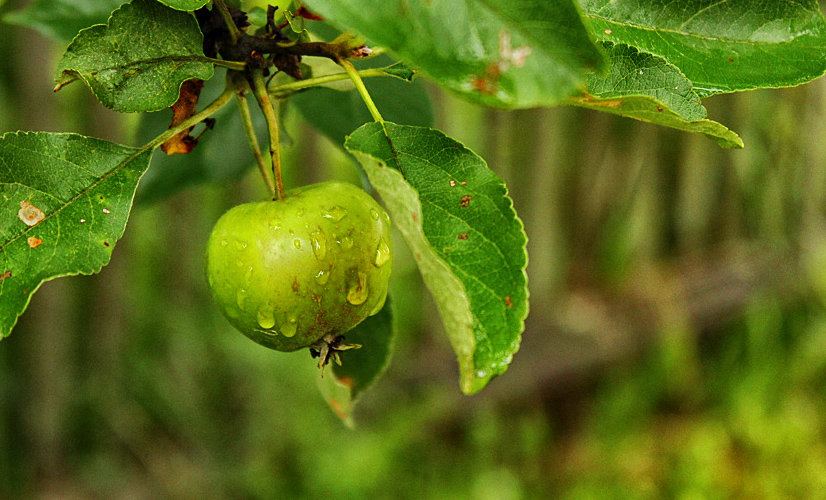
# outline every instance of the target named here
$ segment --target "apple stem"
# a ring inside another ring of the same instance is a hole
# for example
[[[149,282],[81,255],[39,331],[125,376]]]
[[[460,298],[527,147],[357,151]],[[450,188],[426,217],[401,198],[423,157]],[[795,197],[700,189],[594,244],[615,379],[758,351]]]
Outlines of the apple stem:
[[[366,88],[359,72],[350,61],[339,57],[336,61],[338,65],[342,67],[356,88],[374,120],[379,123],[384,124],[384,120]]]
[[[275,182],[275,199],[280,200],[285,199],[285,193],[282,176],[280,157],[280,145],[278,120],[274,105],[267,92],[266,83],[263,76],[262,70],[255,70],[251,75],[253,92],[264,115],[267,125],[269,135],[270,153],[272,161],[272,169]]]
[[[276,188],[273,180],[267,170],[267,166],[264,158],[261,152],[258,140],[255,133],[246,96],[243,92],[236,93],[236,96],[242,121],[250,149],[252,152],[261,175],[271,195],[276,197]]]

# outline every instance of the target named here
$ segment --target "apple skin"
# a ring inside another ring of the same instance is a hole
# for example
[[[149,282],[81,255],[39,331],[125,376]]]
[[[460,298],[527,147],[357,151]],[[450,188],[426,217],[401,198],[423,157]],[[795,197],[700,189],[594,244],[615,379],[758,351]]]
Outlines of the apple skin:
[[[385,302],[391,270],[393,251],[389,216],[375,200],[362,190],[351,184],[336,182],[324,182],[289,191],[284,200],[241,204],[227,211],[215,224],[207,245],[206,272],[213,298],[230,323],[255,342],[279,351],[294,351],[345,333],[367,317],[378,312]]]

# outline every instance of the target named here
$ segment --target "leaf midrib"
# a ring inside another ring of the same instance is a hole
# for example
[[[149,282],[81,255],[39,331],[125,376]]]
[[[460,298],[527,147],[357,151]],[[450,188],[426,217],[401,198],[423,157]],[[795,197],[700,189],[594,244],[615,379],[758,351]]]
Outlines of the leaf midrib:
[[[122,69],[131,69],[135,66],[158,64],[166,62],[200,62],[211,65],[214,61],[204,56],[165,56],[156,58],[144,59],[134,61],[126,62],[120,65],[109,66],[87,71],[80,69],[69,67],[62,68],[62,73],[74,72],[81,75],[96,75],[104,71],[108,71]]]

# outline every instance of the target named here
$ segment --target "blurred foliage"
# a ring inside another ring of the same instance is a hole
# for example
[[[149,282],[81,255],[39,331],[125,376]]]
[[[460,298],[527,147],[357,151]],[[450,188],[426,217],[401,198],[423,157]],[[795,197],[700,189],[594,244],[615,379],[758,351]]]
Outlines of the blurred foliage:
[[[43,286],[11,336],[0,344],[0,498],[493,498],[812,498],[826,490],[826,227],[825,82],[797,88],[714,97],[708,107],[744,134],[745,151],[724,151],[705,139],[589,111],[566,108],[512,112],[485,110],[434,91],[437,126],[481,154],[507,181],[530,238],[531,311],[522,347],[509,371],[475,397],[460,396],[453,358],[413,263],[399,240],[392,291],[401,329],[388,373],[362,398],[353,431],[344,428],[316,391],[314,362],[309,355],[271,352],[235,333],[209,302],[200,257],[211,225],[229,205],[264,195],[254,172],[240,182],[194,187],[160,202],[138,206],[111,263],[100,275],[57,280]],[[52,96],[50,79],[60,50],[28,31],[6,26],[0,32],[0,125],[3,129],[72,130],[130,144],[136,120],[101,109],[81,89]],[[291,186],[333,177],[359,182],[360,174],[352,162],[293,113],[286,119],[295,144],[284,154]]]

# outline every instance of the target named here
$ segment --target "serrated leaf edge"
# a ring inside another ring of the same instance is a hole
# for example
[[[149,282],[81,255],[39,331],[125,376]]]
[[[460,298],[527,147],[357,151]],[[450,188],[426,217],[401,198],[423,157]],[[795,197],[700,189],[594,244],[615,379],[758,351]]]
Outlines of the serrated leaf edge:
[[[522,248],[525,258],[520,270],[525,282],[525,312],[518,320],[520,324],[519,332],[507,355],[508,361],[503,367],[482,377],[477,376],[474,356],[476,347],[475,320],[464,284],[429,242],[423,228],[422,204],[417,190],[407,183],[401,170],[384,166],[380,160],[370,155],[347,148],[361,163],[364,158],[377,165],[375,173],[365,170],[371,183],[376,186],[373,175],[381,173],[387,176],[401,178],[392,180],[403,188],[414,202],[414,207],[407,206],[399,215],[394,214],[391,205],[394,201],[383,200],[397,226],[411,248],[423,279],[434,299],[444,324],[446,318],[451,317],[455,319],[457,315],[443,310],[443,306],[450,305],[456,296],[449,297],[443,300],[438,299],[442,295],[441,288],[430,284],[431,277],[438,275],[424,272],[428,263],[433,262],[437,272],[442,271],[444,276],[449,276],[454,289],[461,291],[457,294],[464,305],[465,317],[460,323],[464,327],[462,332],[453,332],[445,325],[446,333],[459,362],[460,374],[460,389],[467,395],[480,391],[494,377],[505,372],[512,357],[519,349],[526,319],[529,312],[529,296],[527,268],[528,260],[527,245]],[[506,184],[502,181],[503,195],[508,203],[506,211],[519,224],[519,228],[527,243],[527,236],[524,229],[524,223],[517,215]],[[431,258],[427,259],[413,248],[410,236],[415,236],[412,241],[423,241],[425,250]],[[476,155],[487,169],[487,162],[460,142],[435,129],[429,129],[455,142],[468,151]],[[387,131],[386,125],[382,123],[382,133],[390,145],[393,155],[393,160],[398,164],[397,154]],[[411,222],[415,231],[407,231],[410,227]]]
[[[120,147],[134,150],[134,153],[103,175],[99,177],[91,184],[53,211],[49,213],[35,226],[28,227],[18,235],[5,242],[0,243],[0,253],[5,251],[7,247],[59,213],[110,177],[118,172],[142,155],[154,150],[146,148],[135,148],[114,143]],[[71,272],[54,275],[42,280],[30,290],[20,312],[11,324],[7,332],[0,332],[0,340],[8,336],[18,321],[20,316],[27,309],[33,295],[43,284],[56,278],[79,275],[90,275],[99,272],[108,263],[108,259],[95,269],[88,273],[82,272]],[[83,139],[93,139],[79,134],[21,131],[13,131],[0,135],[0,142],[10,136],[19,136],[47,134],[53,136],[75,137]],[[113,248],[123,235],[125,229],[125,225],[111,244]],[[131,202],[128,210],[131,212]],[[134,201],[134,192],[132,198]]]
[[[677,113],[671,109],[664,103],[649,95],[633,94],[608,98],[600,98],[586,93],[575,98],[569,99],[568,104],[589,109],[606,112],[635,120],[693,133],[701,133],[725,149],[742,149],[744,145],[742,139],[738,134],[719,122],[709,119],[696,120],[692,121],[685,120]],[[651,103],[657,109],[657,113],[670,113],[677,119],[677,124],[670,124],[655,120],[651,120],[623,113],[621,109],[623,101],[628,99],[643,99]],[[701,130],[705,125],[720,130],[719,134],[708,133]]]
[[[56,92],[76,80],[82,80],[93,93],[100,103],[107,107],[96,89],[84,75],[75,69],[63,69],[55,80],[56,85],[52,91]],[[86,31],[97,29],[108,30],[115,15],[123,9],[132,7],[134,0],[121,5],[110,14],[106,22],[93,25],[80,30],[68,45],[58,64],[58,69],[62,66],[65,56],[76,42]],[[168,56],[170,57],[157,58],[142,60],[130,63],[127,66],[166,60],[173,61],[214,63],[205,56]],[[175,101],[159,107],[136,110],[121,110],[110,108],[116,111],[137,112],[156,112],[170,107]],[[120,66],[103,68],[88,75],[94,75],[102,71],[119,68]],[[168,5],[161,0],[153,0],[170,8],[183,12],[187,12]],[[178,96],[184,82],[182,81],[178,86]],[[199,25],[197,29],[203,38],[203,33]]]
[[[368,161],[377,165],[375,171],[366,173],[372,185],[397,185],[402,186],[403,195],[390,200],[383,197],[384,204],[396,226],[405,238],[413,253],[421,274],[435,300],[436,305],[442,317],[450,317],[462,331],[456,332],[446,328],[446,334],[459,360],[462,391],[469,391],[472,386],[472,377],[474,370],[472,358],[475,347],[475,338],[473,330],[473,317],[470,307],[470,301],[463,284],[428,242],[423,230],[421,204],[417,191],[405,181],[403,175],[397,170],[384,166],[378,166],[379,160],[368,154],[349,150],[361,162]],[[440,276],[446,281],[447,286],[436,285],[435,276]],[[459,307],[446,307],[460,302]],[[451,296],[440,301],[440,296]],[[411,204],[404,201],[412,200]]]
[[[178,7],[174,5],[170,5],[169,0],[157,0],[161,3],[173,9],[181,11],[190,12],[198,9],[205,6],[206,4],[210,2],[210,0],[203,0],[199,6],[194,9],[186,9]]]

